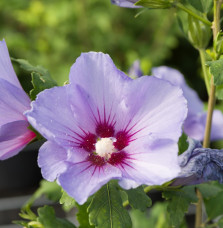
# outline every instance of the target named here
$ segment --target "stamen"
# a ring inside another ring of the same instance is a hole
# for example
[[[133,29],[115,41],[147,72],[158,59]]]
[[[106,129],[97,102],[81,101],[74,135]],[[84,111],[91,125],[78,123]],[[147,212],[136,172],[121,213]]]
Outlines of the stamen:
[[[113,153],[118,151],[116,150],[114,144],[113,146],[114,139],[112,138],[102,138],[95,144],[96,154],[98,154],[100,156],[105,158],[105,160],[108,160],[111,156],[112,152]]]

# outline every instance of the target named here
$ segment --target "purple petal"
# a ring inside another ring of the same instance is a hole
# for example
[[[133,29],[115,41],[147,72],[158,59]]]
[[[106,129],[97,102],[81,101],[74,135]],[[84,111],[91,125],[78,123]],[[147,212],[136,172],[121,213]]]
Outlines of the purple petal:
[[[192,138],[201,141],[203,140],[204,136],[206,122],[207,114],[206,112],[201,112],[203,113],[200,113],[189,115],[185,121],[184,126],[184,132]],[[219,140],[223,138],[223,116],[220,110],[214,110],[213,115],[212,124],[211,135],[211,139],[212,141],[217,140]]]
[[[184,132],[190,137],[196,140],[202,141],[204,137],[205,128],[206,116],[207,116],[206,113],[197,113],[199,114],[194,114],[188,115],[187,119],[185,120],[184,127]]]
[[[111,3],[117,5],[121,7],[134,8],[138,8],[141,6],[137,6],[133,5],[138,1],[136,0],[111,0]]]
[[[10,140],[4,141],[0,141],[0,160],[4,160],[9,158],[19,153],[34,137],[35,139],[35,133],[27,129],[24,129],[23,127],[23,133],[16,137]],[[11,129],[12,131],[15,129]],[[27,124],[28,126],[28,123]]]
[[[62,173],[66,170],[67,166],[66,162],[67,154],[66,150],[55,143],[53,143],[48,141],[42,145],[39,151],[38,160],[38,164],[41,169],[41,172],[44,178],[49,181],[53,181]]]
[[[212,123],[211,136],[211,140],[218,140],[223,139],[223,117],[222,112],[218,110],[214,110],[213,114]],[[205,119],[205,126],[206,124],[206,117]]]
[[[71,166],[70,167],[67,171],[60,175],[58,180],[64,190],[80,204],[81,204],[85,203],[88,197],[93,194],[97,191],[105,184],[112,179],[119,179],[121,178],[121,174],[120,170],[108,164],[102,167],[97,167],[93,166],[90,162],[85,161],[83,162],[77,163]]]
[[[141,139],[139,142],[132,144],[126,150],[130,156],[127,164],[120,168],[123,173],[123,177],[132,181],[130,182],[126,181],[120,183],[124,188],[135,187],[136,183],[139,185],[143,184],[150,185],[160,185],[176,177],[180,171],[180,168],[178,164],[177,155],[178,148],[175,142],[167,139],[158,139],[152,142],[150,140],[144,139],[144,143]],[[140,143],[143,143],[144,147],[144,148],[140,147]],[[133,181],[137,183],[132,182]]]
[[[192,138],[202,141],[204,137],[205,128],[206,122],[206,118],[207,114],[203,110],[203,103],[198,96],[196,92],[187,85],[182,74],[178,71],[169,67],[161,66],[162,67],[153,68],[152,72],[155,77],[161,78],[170,82],[173,84],[182,88],[184,97],[188,100],[188,115],[185,121],[184,126],[184,130],[187,135]],[[221,112],[216,110],[213,115],[213,121],[211,135],[211,140],[218,140],[223,138],[223,116]]]
[[[184,76],[177,70],[169,67],[163,66],[159,66],[161,67],[156,67],[152,68],[152,75],[158,78],[163,79],[170,82],[172,84],[180,87],[185,84]]]
[[[20,120],[16,121],[4,124],[5,125],[0,126],[0,142],[11,140],[15,138],[20,136],[20,135],[24,134],[28,131],[27,127],[29,126],[28,122],[25,120]]]
[[[173,85],[178,86],[183,90],[183,94],[186,99],[187,99],[188,103],[188,115],[192,113],[202,112],[203,110],[203,104],[196,92],[187,85],[184,79],[184,77],[179,71],[169,67],[163,66],[159,67],[157,67],[152,69],[152,74],[156,77],[166,80],[173,84]]]
[[[0,79],[0,110],[1,116],[0,121],[0,125],[10,122],[18,120],[26,120],[25,116],[23,116],[23,112],[29,109],[30,107],[30,100],[26,94],[23,90],[15,86],[3,79]]]
[[[122,120],[123,118],[122,112],[123,108],[121,102],[123,98],[123,92],[124,88],[129,81],[133,81],[129,77],[115,67],[114,63],[108,55],[101,53],[97,53],[91,52],[82,54],[76,61],[72,67],[70,73],[70,80],[71,86],[69,87],[69,91],[70,103],[72,107],[73,112],[77,113],[77,117],[85,121],[78,121],[80,122],[89,128],[88,130],[95,128],[95,122],[101,122],[99,121],[110,119],[110,121],[118,119],[120,114]]]
[[[5,40],[1,41],[0,42],[0,78],[3,79],[7,80],[10,83],[19,88],[21,88],[21,86],[16,75],[11,62],[8,50],[6,44]]]
[[[28,120],[34,128],[35,128],[47,139],[56,142],[61,146],[68,149],[74,147],[74,143],[77,141],[78,135],[83,133],[79,127],[76,121],[75,117],[75,113],[71,110],[71,106],[68,100],[67,93],[67,89],[68,85],[63,87],[55,87],[51,89],[46,90],[40,93],[37,97],[36,101],[32,102],[31,105],[32,109],[26,112],[25,114]],[[80,154],[80,155],[82,159],[82,154]],[[85,152],[85,157],[87,154]]]
[[[137,183],[137,182],[130,179],[123,178],[119,181],[119,185],[123,188],[127,190],[131,189],[132,188],[136,188],[140,186],[140,183]]]
[[[187,114],[187,110],[186,101],[182,94],[182,90],[177,87],[170,84],[163,80],[152,77],[145,76],[132,81],[130,82],[128,87],[123,92],[125,96],[125,109],[123,108],[122,114],[127,109],[125,116],[120,119],[119,123],[120,127],[128,125],[128,129],[131,129],[130,133],[135,134],[134,139],[145,136],[150,136],[162,138],[168,138],[177,141],[182,132],[181,128],[184,120]],[[129,119],[132,121],[128,124]]]

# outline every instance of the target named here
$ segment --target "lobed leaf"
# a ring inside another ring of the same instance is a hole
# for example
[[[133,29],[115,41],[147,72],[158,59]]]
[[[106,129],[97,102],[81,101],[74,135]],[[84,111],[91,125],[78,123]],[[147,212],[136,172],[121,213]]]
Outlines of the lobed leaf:
[[[45,228],[62,228],[60,227],[67,228],[75,228],[76,226],[68,221],[69,220],[64,219],[56,218],[54,209],[52,207],[48,206],[44,206],[44,207],[38,209],[38,213],[39,217],[38,220],[44,227]]]
[[[30,64],[27,60],[21,59],[11,59],[14,61],[20,64],[20,67],[25,70],[31,72],[31,73],[33,88],[30,92],[30,96],[33,101],[35,99],[37,94],[42,91],[46,89],[53,88],[51,87],[57,86],[57,83],[52,79],[48,70],[40,66],[34,66]]]
[[[46,89],[53,88],[51,87],[57,86],[56,82],[48,75],[41,75],[40,73],[35,72],[31,73],[33,88],[30,92],[30,96],[33,101],[36,98],[37,94]]]
[[[123,208],[122,204],[122,200],[120,196],[120,194],[116,186],[116,183],[112,182],[109,182],[109,183],[105,185],[95,194],[93,199],[88,209],[89,215],[90,225],[94,225],[98,228],[128,228],[132,227],[132,225],[130,217],[127,211]]]
[[[90,225],[89,220],[89,215],[87,209],[89,205],[89,204],[87,201],[85,204],[81,205],[76,204],[76,205],[78,209],[78,213],[76,215],[78,221],[80,226],[78,227],[81,228],[92,228],[95,226]]]
[[[149,207],[152,205],[152,201],[147,195],[144,191],[143,187],[141,186],[135,189],[125,190],[126,194],[127,192],[129,204],[135,209],[140,209],[138,210],[144,211]]]
[[[208,217],[209,220],[213,219],[220,215],[222,215],[223,209],[223,204],[220,202],[223,202],[223,185],[215,182],[211,183],[213,184],[209,184],[209,190],[210,192],[207,193],[208,189],[207,189],[204,191],[208,194],[206,196],[204,193],[204,201],[206,210]],[[208,186],[205,186],[206,189]]]
[[[188,210],[190,203],[194,203],[198,201],[197,200],[195,189],[195,186],[187,186],[175,191],[167,191],[163,192],[163,197],[166,199],[170,200],[168,205],[167,207],[167,211],[169,215],[171,223],[172,226],[176,227],[180,226],[183,221],[184,215]]]
[[[62,191],[62,195],[59,202],[61,203],[59,204],[63,204],[63,209],[68,212],[69,211],[76,206],[76,204],[75,200],[71,197],[64,191]]]
[[[203,198],[208,199],[209,199],[216,196],[221,192],[223,192],[223,185],[222,185],[217,182],[212,182],[208,183],[204,183],[196,186],[200,191],[203,197]]]
[[[217,86],[219,86],[223,84],[223,59],[218,59],[220,60],[210,61],[206,62],[206,63],[210,68],[210,73],[213,75],[214,79],[214,84]]]

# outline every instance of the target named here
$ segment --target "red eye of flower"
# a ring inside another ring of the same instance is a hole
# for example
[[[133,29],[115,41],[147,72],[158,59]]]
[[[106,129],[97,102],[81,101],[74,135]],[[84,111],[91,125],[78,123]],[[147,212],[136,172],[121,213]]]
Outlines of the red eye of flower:
[[[96,129],[96,134],[102,138],[111,137],[115,136],[114,135],[114,127],[111,125],[106,124],[108,123],[99,123]]]

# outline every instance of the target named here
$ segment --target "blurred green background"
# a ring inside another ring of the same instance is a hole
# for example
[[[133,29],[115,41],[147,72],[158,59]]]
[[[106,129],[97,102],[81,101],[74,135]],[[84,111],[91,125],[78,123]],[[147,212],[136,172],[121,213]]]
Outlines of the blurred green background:
[[[133,9],[121,8],[111,4],[109,0],[44,0],[0,0],[0,39],[5,38],[12,57],[17,58],[27,59],[34,65],[41,65],[49,70],[53,78],[61,85],[68,79],[69,69],[81,52],[96,51],[101,51],[109,54],[112,58],[117,66],[123,71],[127,71],[134,60],[140,59],[145,73],[149,74],[151,66],[156,66],[164,64],[175,67],[182,71],[188,78],[189,83],[197,90],[199,90],[200,95],[204,100],[206,98],[204,85],[200,77],[200,70],[198,57],[197,53],[182,36],[178,27],[175,16],[175,10],[147,10],[136,18],[134,16],[142,10],[140,9]],[[29,75],[17,68],[16,70],[23,85],[28,92],[31,86]]]

